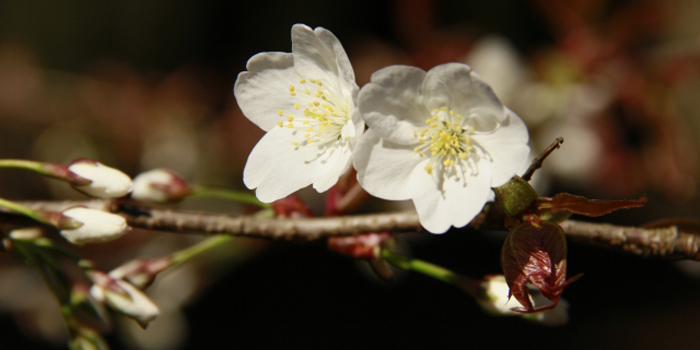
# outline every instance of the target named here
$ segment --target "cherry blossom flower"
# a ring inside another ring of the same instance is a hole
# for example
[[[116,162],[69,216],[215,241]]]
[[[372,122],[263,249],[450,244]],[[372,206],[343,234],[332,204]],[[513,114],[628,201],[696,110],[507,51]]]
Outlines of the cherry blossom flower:
[[[240,73],[234,88],[234,94],[241,109],[247,118],[267,132],[250,154],[244,170],[243,181],[249,189],[257,188],[256,195],[263,202],[275,201],[311,184],[319,193],[328,190],[349,167],[356,138],[365,129],[355,102],[359,89],[348,57],[337,38],[329,31],[323,28],[312,29],[302,23],[292,26],[292,53],[264,52],[252,57],[247,64],[247,71]]]
[[[492,192],[490,188],[503,185],[523,167],[529,153],[527,129],[521,119],[501,103],[486,83],[465,64],[451,63],[438,66],[426,72],[418,68],[403,66],[390,66],[374,73],[371,82],[362,88],[358,98],[360,113],[370,129],[359,139],[353,162],[358,172],[358,179],[364,189],[374,196],[389,200],[413,200],[423,227],[433,233],[443,233],[451,227],[463,227],[479,213]]]

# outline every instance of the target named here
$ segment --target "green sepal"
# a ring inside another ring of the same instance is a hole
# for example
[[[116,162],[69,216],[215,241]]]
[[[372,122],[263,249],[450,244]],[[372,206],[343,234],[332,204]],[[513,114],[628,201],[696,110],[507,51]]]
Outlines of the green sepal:
[[[504,185],[493,189],[496,195],[496,202],[507,216],[514,217],[520,214],[524,211],[532,206],[538,199],[538,195],[531,185],[520,177],[516,175]]]

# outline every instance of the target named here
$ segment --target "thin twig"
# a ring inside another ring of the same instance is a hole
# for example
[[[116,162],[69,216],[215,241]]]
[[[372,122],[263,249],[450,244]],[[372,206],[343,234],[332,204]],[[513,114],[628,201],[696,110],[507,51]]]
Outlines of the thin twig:
[[[525,181],[529,181],[536,170],[542,166],[544,160],[555,150],[561,147],[564,141],[563,137],[559,137],[534,159],[529,167],[522,177]]]
[[[254,216],[237,216],[191,212],[169,209],[153,209],[142,207],[132,207],[127,211],[116,211],[120,215],[124,216],[132,227],[188,234],[210,235],[216,234],[289,240],[311,240],[332,236],[353,235],[369,232],[414,232],[422,230],[417,214],[413,211],[333,217],[309,218],[258,218]],[[681,231],[675,226],[649,229],[600,223],[592,223],[573,220],[567,220],[560,224],[569,238],[574,242],[605,247],[647,257],[676,258],[700,260],[700,237],[694,233]],[[93,209],[108,210],[112,205],[110,200],[93,200],[89,201],[50,201],[20,202],[20,204],[36,209],[57,211],[77,205],[83,205]],[[498,228],[502,223],[489,222],[483,212],[469,224],[470,228],[477,229],[486,228],[491,229]]]

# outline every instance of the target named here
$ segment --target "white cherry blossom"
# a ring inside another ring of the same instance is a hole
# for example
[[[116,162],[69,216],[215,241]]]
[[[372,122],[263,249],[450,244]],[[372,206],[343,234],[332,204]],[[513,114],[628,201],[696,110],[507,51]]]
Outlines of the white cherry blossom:
[[[292,53],[264,52],[252,57],[247,64],[247,71],[240,73],[234,88],[234,94],[241,109],[247,118],[267,132],[250,154],[244,170],[243,181],[249,189],[257,188],[256,195],[262,202],[272,202],[311,184],[319,193],[328,190],[349,167],[356,138],[364,129],[364,125],[355,106],[355,101],[359,90],[347,55],[337,38],[329,31],[323,28],[312,29],[306,25],[297,24],[292,27]]]
[[[389,200],[412,200],[424,228],[433,233],[443,233],[451,227],[463,227],[479,213],[492,192],[490,188],[503,185],[523,167],[529,153],[527,129],[521,119],[501,103],[486,83],[465,64],[451,63],[438,66],[426,72],[418,68],[405,66],[390,66],[374,73],[371,82],[361,89],[358,99],[360,112],[369,129],[359,140],[355,152],[354,165],[358,172],[358,179],[364,189],[374,196]]]

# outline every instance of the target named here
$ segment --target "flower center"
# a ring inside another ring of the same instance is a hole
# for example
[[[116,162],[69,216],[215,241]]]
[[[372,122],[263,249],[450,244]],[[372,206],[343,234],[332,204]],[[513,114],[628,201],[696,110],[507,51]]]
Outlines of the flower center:
[[[425,121],[427,127],[419,131],[415,131],[414,135],[418,140],[418,145],[414,150],[420,157],[429,156],[430,160],[424,169],[430,174],[436,173],[437,177],[452,177],[469,170],[475,171],[476,165],[471,157],[475,153],[470,136],[474,133],[474,127],[468,126],[462,127],[464,117],[445,107],[433,110],[430,118]]]
[[[341,134],[343,128],[349,120],[348,104],[331,89],[327,88],[319,79],[312,79],[300,78],[298,86],[289,85],[289,94],[295,101],[292,110],[286,112],[282,109],[278,110],[278,115],[284,119],[278,121],[278,126],[294,129],[293,135],[298,136],[298,140],[291,144],[296,147],[312,145],[321,146],[327,145],[332,142],[336,142],[342,139]]]

